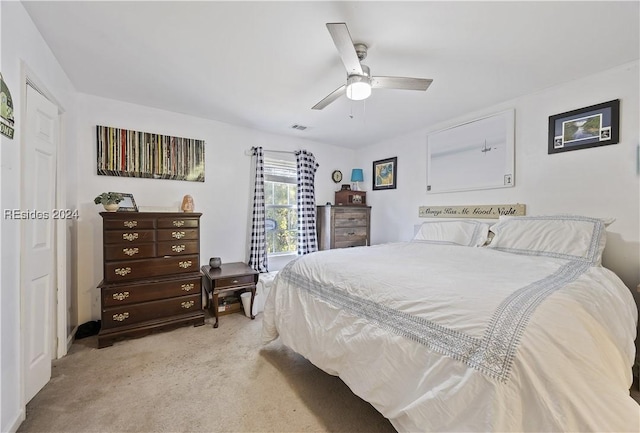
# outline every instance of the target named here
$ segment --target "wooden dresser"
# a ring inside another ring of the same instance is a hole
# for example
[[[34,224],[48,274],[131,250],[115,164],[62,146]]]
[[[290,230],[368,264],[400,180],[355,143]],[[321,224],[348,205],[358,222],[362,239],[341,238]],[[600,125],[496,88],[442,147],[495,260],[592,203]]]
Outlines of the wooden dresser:
[[[323,250],[359,246],[365,246],[370,245],[370,206],[335,206],[328,205],[324,206],[317,206],[317,220],[316,220],[318,243],[318,249]]]
[[[202,309],[199,235],[200,213],[190,213],[102,212],[103,224],[103,280],[99,286],[101,293],[101,330],[98,336],[98,348],[112,345],[115,340],[122,337],[143,335],[156,330],[168,329],[177,326],[191,324],[198,326],[204,324],[204,314]]]

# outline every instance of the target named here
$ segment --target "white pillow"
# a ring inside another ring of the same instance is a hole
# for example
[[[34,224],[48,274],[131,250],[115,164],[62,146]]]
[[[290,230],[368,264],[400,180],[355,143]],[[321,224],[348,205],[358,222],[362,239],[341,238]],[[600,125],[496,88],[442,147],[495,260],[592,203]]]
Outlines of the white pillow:
[[[596,265],[600,264],[606,241],[605,223],[600,219],[581,216],[565,215],[555,216],[525,216],[519,217],[501,216],[498,222],[489,229],[495,234],[488,248],[520,254],[547,256],[587,262]]]
[[[417,241],[425,241],[435,243],[451,244],[476,247],[481,246],[486,242],[489,228],[489,224],[471,220],[467,221],[463,220],[451,220],[449,221],[442,221],[424,222],[420,227],[413,239]]]

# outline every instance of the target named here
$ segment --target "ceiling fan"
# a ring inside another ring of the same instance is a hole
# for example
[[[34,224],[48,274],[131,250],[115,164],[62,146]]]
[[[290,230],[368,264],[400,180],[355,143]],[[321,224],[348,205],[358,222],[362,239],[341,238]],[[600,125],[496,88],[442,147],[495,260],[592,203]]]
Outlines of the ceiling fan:
[[[368,47],[363,43],[354,44],[345,23],[327,23],[326,25],[340,55],[347,72],[347,83],[341,86],[312,107],[312,109],[321,110],[344,94],[351,100],[362,100],[370,97],[372,88],[416,90],[426,91],[433,80],[420,78],[379,76],[371,77],[369,68],[360,62],[366,58]]]

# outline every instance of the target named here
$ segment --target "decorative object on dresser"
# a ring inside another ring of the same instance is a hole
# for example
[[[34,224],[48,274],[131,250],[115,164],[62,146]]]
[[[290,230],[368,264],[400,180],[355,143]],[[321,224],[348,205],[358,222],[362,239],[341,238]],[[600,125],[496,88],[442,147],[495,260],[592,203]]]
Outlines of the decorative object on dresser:
[[[134,198],[131,193],[119,193],[122,197],[123,200],[118,204],[120,205],[118,209],[119,212],[138,212],[138,208]]]
[[[94,198],[94,204],[102,204],[104,208],[107,212],[116,212],[119,207],[119,203],[123,200],[123,196],[119,193],[109,192],[104,192]]]
[[[259,272],[254,270],[244,263],[240,262],[226,263],[216,268],[209,266],[202,266],[201,270],[203,275],[205,289],[207,294],[209,312],[215,317],[215,322],[212,328],[217,328],[219,323],[219,316],[242,310],[241,309],[241,304],[236,302],[230,303],[226,305],[238,304],[236,308],[221,311],[221,307],[219,298],[223,297],[233,296],[239,299],[239,295],[244,292],[251,292],[250,311],[253,312],[253,305],[255,297],[256,286],[259,276]],[[255,318],[252,312],[251,319]]]
[[[210,257],[209,264],[210,268],[214,269],[215,268],[219,268],[221,265],[222,264],[221,259],[220,257],[212,257],[211,259]]]
[[[190,195],[185,195],[183,198],[182,202],[181,209],[183,212],[193,212],[194,210],[194,201],[192,196]]]
[[[201,290],[199,227],[201,213],[190,213],[187,217],[183,213],[147,212],[132,214],[102,212],[103,224],[104,280],[100,283],[102,328],[98,336],[98,348],[109,346],[118,338],[144,335],[152,331],[192,324],[196,326],[204,325]]]
[[[346,207],[326,205],[327,206],[317,206],[317,227],[318,249],[323,250],[359,246],[365,246],[370,245],[370,206],[352,206]]]
[[[366,206],[366,191],[355,191],[348,189],[343,189],[335,192],[335,204],[339,206]]]

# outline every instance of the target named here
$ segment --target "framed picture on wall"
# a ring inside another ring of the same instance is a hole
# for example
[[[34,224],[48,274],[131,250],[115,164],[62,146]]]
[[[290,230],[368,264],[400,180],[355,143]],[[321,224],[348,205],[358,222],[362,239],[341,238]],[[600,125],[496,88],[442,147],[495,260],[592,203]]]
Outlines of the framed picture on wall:
[[[397,183],[397,157],[390,158],[376,161],[373,162],[373,190],[396,189]]]
[[[557,153],[618,143],[619,139],[619,100],[613,100],[607,102],[555,115],[549,117],[549,127],[548,154]]]

